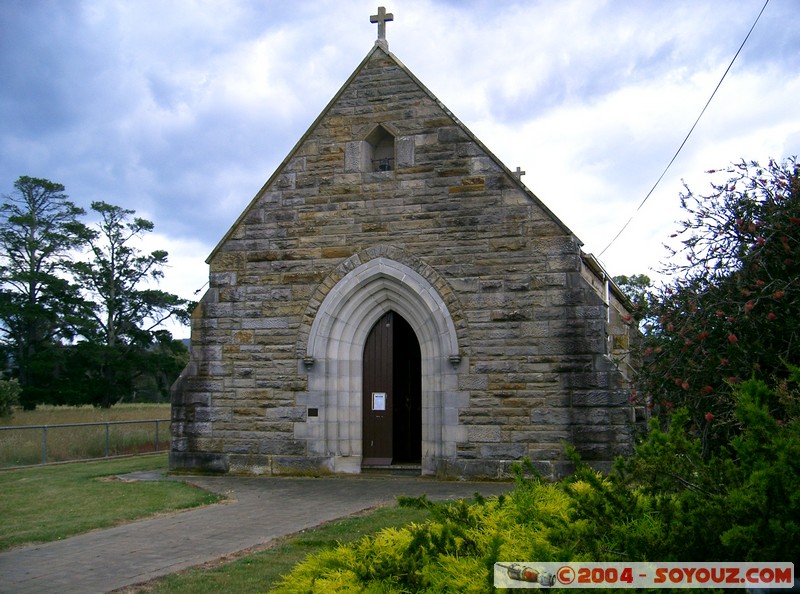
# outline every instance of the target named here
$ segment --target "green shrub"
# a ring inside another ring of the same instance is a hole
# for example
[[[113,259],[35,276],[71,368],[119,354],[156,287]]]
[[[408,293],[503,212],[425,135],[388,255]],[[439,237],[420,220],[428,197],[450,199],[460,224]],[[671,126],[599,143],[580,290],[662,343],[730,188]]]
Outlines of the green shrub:
[[[9,417],[13,415],[13,409],[19,402],[19,396],[21,392],[21,387],[16,379],[12,379],[10,380],[0,380],[0,418]]]
[[[664,432],[653,426],[647,440],[637,448],[636,455],[627,461],[619,461],[614,477],[617,484],[642,494],[651,504],[663,529],[660,560],[800,561],[800,419],[790,414],[785,418],[775,419],[768,405],[776,400],[776,393],[762,381],[753,379],[742,383],[734,392],[735,406],[734,417],[741,427],[739,434],[710,458],[703,459],[697,429],[688,422],[688,415],[682,410],[672,418],[669,430]],[[784,411],[796,410],[796,390],[783,393],[783,397],[793,401]],[[793,384],[800,380],[800,369],[790,367]]]

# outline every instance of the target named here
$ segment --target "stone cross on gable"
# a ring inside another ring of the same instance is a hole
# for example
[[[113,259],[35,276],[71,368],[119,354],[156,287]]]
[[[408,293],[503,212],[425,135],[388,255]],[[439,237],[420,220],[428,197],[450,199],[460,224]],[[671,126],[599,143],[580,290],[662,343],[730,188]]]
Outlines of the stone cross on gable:
[[[516,169],[516,171],[512,172],[512,174],[516,179],[521,180],[521,177],[527,173],[524,171],[518,166]]]
[[[378,23],[378,39],[376,43],[381,44],[386,44],[386,22],[393,21],[393,13],[387,13],[385,7],[382,6],[378,8],[378,15],[370,15],[370,23]]]

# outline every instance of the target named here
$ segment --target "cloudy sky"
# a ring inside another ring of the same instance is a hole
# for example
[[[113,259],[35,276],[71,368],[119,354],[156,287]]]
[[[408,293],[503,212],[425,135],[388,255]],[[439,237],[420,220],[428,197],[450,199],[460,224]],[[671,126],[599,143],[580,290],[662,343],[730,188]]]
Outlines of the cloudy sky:
[[[379,5],[375,0],[0,0],[0,194],[8,194],[21,174],[63,183],[72,200],[84,207],[96,199],[131,208],[156,223],[147,245],[169,250],[172,265],[162,286],[189,299],[207,280],[206,256],[373,46],[377,28],[368,21]],[[699,114],[763,6],[765,0],[398,0],[383,3],[396,19],[386,25],[390,50],[508,167],[526,170],[523,180],[584,242],[584,250],[599,255],[627,220],[661,174]],[[664,256],[663,246],[680,215],[678,197],[684,179],[694,190],[706,190],[711,179],[705,172],[741,159],[765,161],[800,154],[800,1],[772,0],[681,155],[633,222],[600,259],[611,274],[648,273]]]

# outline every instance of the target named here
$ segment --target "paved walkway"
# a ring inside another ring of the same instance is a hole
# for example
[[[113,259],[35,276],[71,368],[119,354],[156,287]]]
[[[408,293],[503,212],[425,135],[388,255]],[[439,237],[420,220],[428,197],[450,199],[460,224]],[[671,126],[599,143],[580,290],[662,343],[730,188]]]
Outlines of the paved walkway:
[[[179,479],[232,498],[229,502],[181,512],[80,535],[61,541],[15,549],[0,554],[0,590],[3,594],[22,593],[90,593],[107,592],[220,558],[228,554],[268,543],[273,540],[381,504],[393,502],[397,495],[417,496],[425,494],[432,500],[470,498],[476,491],[488,496],[509,490],[512,485],[499,483],[447,482],[421,478],[379,477],[285,478],[192,477]],[[143,479],[160,477],[139,476]]]

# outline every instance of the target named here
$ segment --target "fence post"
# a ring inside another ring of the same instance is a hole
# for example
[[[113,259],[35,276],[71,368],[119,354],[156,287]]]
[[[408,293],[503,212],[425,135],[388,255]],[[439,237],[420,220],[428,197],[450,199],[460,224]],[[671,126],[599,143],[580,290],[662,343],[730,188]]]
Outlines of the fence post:
[[[155,452],[159,451],[159,419],[155,420],[156,427],[155,428]]]
[[[109,424],[110,423],[106,422],[105,427],[105,457],[109,457]]]
[[[42,464],[46,464],[47,462],[47,427],[45,424],[43,427],[43,445]]]

